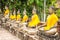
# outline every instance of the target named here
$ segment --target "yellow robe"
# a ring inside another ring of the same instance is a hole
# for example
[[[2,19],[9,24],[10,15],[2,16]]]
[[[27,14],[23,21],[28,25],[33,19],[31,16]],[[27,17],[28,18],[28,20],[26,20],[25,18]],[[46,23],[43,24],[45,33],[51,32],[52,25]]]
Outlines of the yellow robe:
[[[30,27],[35,27],[39,22],[40,24],[40,21],[37,14],[34,14],[31,19],[31,20],[28,25]]]
[[[4,16],[5,16],[9,13],[9,9],[6,9],[5,13],[4,11]]]
[[[57,23],[58,19],[59,18],[55,15],[57,14],[52,13],[54,14],[49,15],[47,18],[47,26],[43,29],[45,30],[49,30],[53,27],[55,27],[53,26]]]
[[[20,14],[17,14],[16,19],[17,21],[21,19],[21,18]]]
[[[28,20],[28,16],[26,15],[24,15],[22,21],[22,22],[26,22]]]
[[[16,15],[10,15],[10,19],[12,20],[16,19]]]

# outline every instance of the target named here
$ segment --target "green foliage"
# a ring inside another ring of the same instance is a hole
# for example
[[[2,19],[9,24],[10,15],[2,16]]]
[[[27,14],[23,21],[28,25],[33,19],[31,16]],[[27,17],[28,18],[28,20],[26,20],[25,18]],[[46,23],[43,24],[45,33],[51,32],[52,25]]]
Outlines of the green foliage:
[[[42,17],[42,16],[44,13],[44,0],[2,0],[3,5],[4,3],[3,8],[5,5],[9,5],[9,8],[12,12],[13,8],[16,8],[16,12],[19,8],[21,12],[21,16],[25,7],[26,11],[27,9],[27,14],[30,18],[32,14],[31,13],[33,12],[31,12],[33,8],[33,6],[36,6],[37,12],[41,19]],[[55,5],[55,4],[57,0],[46,0],[46,10],[45,8],[47,15],[48,13],[48,8],[51,6]],[[60,11],[57,11],[58,15]],[[1,3],[1,5],[2,5],[2,4]],[[59,14],[59,16],[60,16],[60,15]]]
[[[60,16],[60,9],[56,10],[56,13],[59,18]]]

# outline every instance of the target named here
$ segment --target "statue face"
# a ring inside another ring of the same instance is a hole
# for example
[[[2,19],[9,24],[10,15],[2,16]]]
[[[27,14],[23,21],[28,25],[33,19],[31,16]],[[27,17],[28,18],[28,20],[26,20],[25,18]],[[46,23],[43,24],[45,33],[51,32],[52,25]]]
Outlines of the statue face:
[[[0,11],[1,13],[1,8]]]
[[[5,9],[8,9],[7,5],[6,7],[5,5]]]
[[[49,8],[49,13],[52,14],[54,12],[52,8]]]
[[[20,10],[18,10],[17,12],[19,15],[20,11]]]
[[[24,10],[23,15],[26,15],[26,10]]]
[[[36,13],[33,9],[32,12],[32,14],[35,14]]]
[[[26,15],[26,13],[23,13],[23,15]]]

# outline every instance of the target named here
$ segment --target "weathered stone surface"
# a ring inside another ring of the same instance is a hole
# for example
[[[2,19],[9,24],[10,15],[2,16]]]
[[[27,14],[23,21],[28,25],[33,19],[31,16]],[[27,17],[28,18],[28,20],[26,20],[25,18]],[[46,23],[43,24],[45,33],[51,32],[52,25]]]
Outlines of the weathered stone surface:
[[[7,30],[3,29],[0,28],[0,40],[20,40],[20,39],[13,35],[9,32]]]

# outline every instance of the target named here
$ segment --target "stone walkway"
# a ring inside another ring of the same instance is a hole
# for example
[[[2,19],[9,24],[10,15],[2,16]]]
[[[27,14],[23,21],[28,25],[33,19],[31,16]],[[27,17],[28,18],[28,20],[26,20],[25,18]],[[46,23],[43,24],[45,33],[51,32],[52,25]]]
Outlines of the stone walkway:
[[[0,28],[0,40],[20,40],[20,39],[13,35],[9,32],[6,30],[2,28]]]

